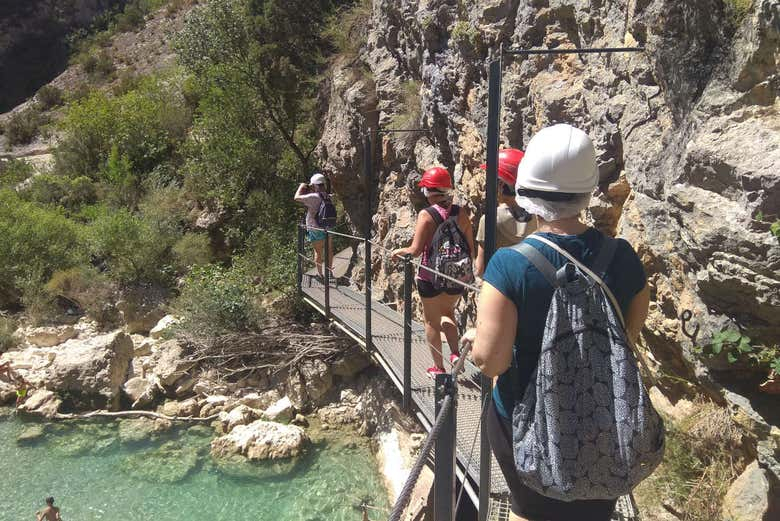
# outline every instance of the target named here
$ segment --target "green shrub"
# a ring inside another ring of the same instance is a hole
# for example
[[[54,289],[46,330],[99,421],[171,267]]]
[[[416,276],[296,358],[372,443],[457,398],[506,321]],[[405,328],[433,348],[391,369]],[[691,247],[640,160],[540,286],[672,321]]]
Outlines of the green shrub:
[[[703,347],[694,347],[693,351],[697,354],[712,358],[725,353],[728,363],[744,362],[759,368],[780,372],[780,346],[776,345],[767,346],[753,343],[750,337],[743,334],[740,330],[733,328],[726,328],[712,335],[711,343]]]
[[[62,136],[55,153],[57,171],[72,177],[84,175],[96,180],[111,183],[119,181],[118,191],[126,187],[127,171],[116,171],[128,165],[138,183],[148,173],[171,156],[183,138],[190,124],[191,116],[179,91],[179,86],[176,78],[159,79],[152,78],[140,81],[139,87],[115,99],[100,92],[94,92],[86,98],[71,105],[60,123]],[[116,146],[114,169],[105,167]]]
[[[32,166],[24,160],[14,159],[4,161],[0,160],[0,189],[5,188],[13,188],[15,187],[33,175],[34,171]]]
[[[116,30],[119,32],[127,32],[135,30],[139,28],[144,24],[145,14],[137,2],[129,2],[125,7],[123,12],[117,15],[116,20]]]
[[[9,317],[0,315],[0,354],[16,347],[19,343],[18,338],[13,334],[17,328],[16,321]]]
[[[180,294],[172,305],[176,313],[182,317],[181,327],[185,331],[196,336],[208,337],[251,329],[257,322],[259,317],[256,304],[257,293],[248,274],[238,268],[226,268],[214,264],[194,268],[186,278]]]
[[[102,48],[97,49],[93,48],[86,51],[83,51],[77,55],[76,62],[80,64],[87,75],[94,80],[100,80],[108,78],[115,70],[113,59],[108,51]]]
[[[467,21],[460,20],[454,24],[451,33],[451,38],[456,42],[460,44],[464,44],[472,47],[473,48],[478,46],[480,39],[480,32]]]
[[[61,211],[21,200],[17,194],[10,190],[0,190],[0,242],[3,246],[0,250],[0,301],[12,301],[19,298],[23,284],[31,291],[32,286],[43,284],[54,271],[75,266],[86,261],[86,246],[81,227],[67,219]]]
[[[180,234],[188,222],[190,210],[190,204],[184,189],[172,183],[165,184],[161,181],[153,180],[145,186],[145,194],[139,204],[139,209],[145,220],[151,223],[159,230],[164,230],[168,233],[176,235]]]
[[[118,321],[118,313],[114,305],[117,294],[117,289],[106,276],[89,266],[80,266],[69,269],[55,272],[44,288],[49,295],[65,298],[78,306],[91,318],[103,326],[114,324]]]
[[[351,62],[356,59],[361,48],[365,44],[368,33],[369,23],[372,12],[372,0],[358,0],[352,5],[343,7],[330,16],[327,20],[322,34],[335,48],[338,54]]]
[[[213,253],[208,235],[200,233],[187,233],[180,239],[176,243],[173,247],[173,253],[178,269],[183,272],[192,267],[208,264],[213,260]]]
[[[53,85],[49,84],[40,88],[36,94],[36,99],[40,106],[44,110],[48,110],[62,104],[63,102],[63,93],[61,89]]]
[[[143,282],[149,282],[166,284],[170,282],[172,273],[169,258],[169,252],[175,238],[162,232],[146,220],[124,209],[118,210],[98,216],[89,227],[89,237],[92,254],[106,264],[110,278],[122,284],[131,284]]]
[[[294,241],[290,240],[294,231],[290,230],[290,236],[280,238],[268,232],[257,230],[247,240],[245,251],[234,258],[234,264],[245,273],[251,275],[258,291],[264,293],[275,291],[284,291],[292,287],[295,280],[297,264],[297,251]]]
[[[731,14],[733,20],[735,24],[740,24],[750,12],[753,4],[753,0],[726,0],[726,5]]]
[[[37,105],[34,105],[15,113],[5,124],[5,133],[7,140],[10,145],[15,145],[28,144],[38,135],[40,127],[49,121],[42,115]]]
[[[82,176],[74,178],[70,178],[53,174],[41,174],[32,178],[28,186],[20,192],[20,196],[26,200],[46,204],[60,205],[66,208],[73,209],[83,205],[93,203],[96,199],[96,192],[94,184],[89,178]]]

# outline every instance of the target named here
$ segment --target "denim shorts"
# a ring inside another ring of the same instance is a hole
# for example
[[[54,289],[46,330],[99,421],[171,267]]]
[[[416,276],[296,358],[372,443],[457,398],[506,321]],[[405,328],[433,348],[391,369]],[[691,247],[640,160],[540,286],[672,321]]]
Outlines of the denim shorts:
[[[326,236],[326,232],[323,230],[308,230],[308,238],[309,242],[316,242],[325,240]]]

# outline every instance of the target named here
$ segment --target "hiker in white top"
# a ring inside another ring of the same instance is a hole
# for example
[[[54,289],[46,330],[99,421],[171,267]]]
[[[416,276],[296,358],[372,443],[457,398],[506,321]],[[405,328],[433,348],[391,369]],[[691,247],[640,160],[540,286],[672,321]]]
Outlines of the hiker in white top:
[[[307,236],[314,249],[314,258],[319,276],[323,276],[322,264],[324,243],[327,234],[323,228],[317,223],[317,214],[324,197],[330,197],[326,190],[326,180],[325,176],[319,173],[315,173],[311,178],[309,184],[303,183],[300,184],[294,196],[294,200],[306,206],[307,210],[305,221],[307,229]],[[333,253],[332,236],[328,236],[329,244],[329,263],[330,269],[332,269],[333,259]]]

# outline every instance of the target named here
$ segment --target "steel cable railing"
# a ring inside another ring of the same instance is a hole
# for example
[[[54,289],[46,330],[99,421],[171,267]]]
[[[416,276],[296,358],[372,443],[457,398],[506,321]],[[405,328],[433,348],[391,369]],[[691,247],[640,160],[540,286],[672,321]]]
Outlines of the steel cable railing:
[[[409,256],[398,258],[392,250],[379,243],[359,236],[330,229],[309,227],[308,230],[324,231],[326,236],[322,258],[322,277],[317,281],[323,284],[324,310],[326,317],[331,317],[330,290],[331,276],[335,277],[332,265],[328,267],[331,245],[330,236],[361,242],[374,247],[385,259],[397,259],[402,262],[404,275],[403,352],[402,388],[405,408],[411,405],[412,383],[412,373],[425,374],[425,367],[419,365],[421,357],[417,357],[417,364],[412,368],[412,322],[411,290],[414,271],[425,271],[459,285],[466,291],[477,293],[481,290],[475,285],[463,282],[427,266]],[[459,358],[451,364],[452,372],[446,376],[448,383],[446,396],[436,398],[436,412],[431,428],[390,515],[391,520],[398,520],[408,504],[423,467],[439,437],[444,425],[449,425],[450,450],[453,460],[457,444],[455,435],[456,421],[458,377],[463,371],[471,346],[467,345],[459,354]],[[445,508],[453,514],[460,504],[474,458],[474,452],[479,429],[475,429],[467,455],[463,449],[461,453],[466,462],[463,472],[463,483],[456,499],[453,487],[451,499],[455,500],[450,506],[444,499]],[[358,287],[363,282],[368,308],[372,307],[370,280],[359,281],[351,273],[345,280]],[[302,279],[302,266],[304,261],[311,263],[311,259],[303,254],[302,231],[299,235],[299,283]],[[372,310],[367,308],[366,319],[366,347],[372,345],[369,317]],[[483,394],[479,410],[479,420],[481,426],[489,399]],[[426,339],[425,344],[444,361],[443,345],[438,348]],[[351,257],[347,273],[357,264]],[[442,393],[442,388],[437,377],[436,393]],[[371,259],[365,258],[367,276]],[[450,346],[451,351],[457,353],[459,345]],[[345,277],[336,277],[337,285]],[[454,480],[454,467],[449,478]],[[416,335],[418,343],[421,335]]]

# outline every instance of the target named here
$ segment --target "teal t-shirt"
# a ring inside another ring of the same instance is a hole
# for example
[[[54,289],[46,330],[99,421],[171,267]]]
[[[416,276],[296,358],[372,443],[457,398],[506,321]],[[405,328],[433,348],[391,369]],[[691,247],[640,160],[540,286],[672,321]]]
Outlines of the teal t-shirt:
[[[553,288],[539,271],[522,254],[509,248],[501,248],[492,257],[482,278],[515,303],[518,313],[518,321],[513,350],[512,364],[499,378],[492,394],[496,409],[504,418],[511,418],[514,402],[521,399],[537,365],[547,313],[552,299]],[[615,254],[603,280],[614,294],[625,315],[633,298],[646,285],[646,276],[641,262],[636,253],[627,241],[619,239]],[[604,234],[592,228],[578,235],[560,235],[549,233],[540,233],[543,237],[554,242],[587,266],[591,268],[604,241]],[[541,241],[535,241],[532,235],[525,239],[538,249],[555,267],[562,267],[568,259]]]

